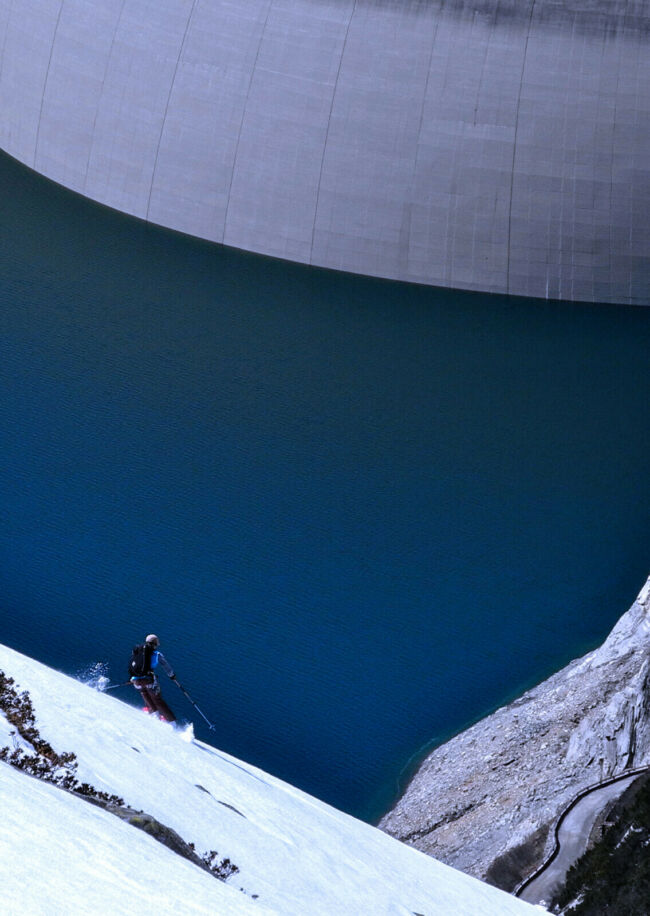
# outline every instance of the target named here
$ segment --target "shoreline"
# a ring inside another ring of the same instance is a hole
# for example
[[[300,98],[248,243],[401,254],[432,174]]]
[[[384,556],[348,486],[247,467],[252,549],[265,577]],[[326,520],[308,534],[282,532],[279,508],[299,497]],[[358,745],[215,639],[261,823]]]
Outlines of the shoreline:
[[[380,822],[389,815],[399,804],[408,791],[411,784],[416,778],[420,769],[431,755],[484,721],[489,719],[501,710],[506,709],[515,704],[524,695],[541,687],[552,678],[559,674],[575,662],[598,650],[605,641],[590,643],[583,651],[556,667],[551,668],[549,673],[537,679],[526,682],[507,694],[505,699],[489,707],[482,713],[468,720],[460,727],[444,733],[442,737],[434,738],[424,743],[417,751],[413,753],[396,778],[397,791],[392,795],[393,800],[388,807],[382,808],[382,813],[372,818],[369,822],[374,826],[380,826]]]
[[[650,762],[650,577],[630,609],[622,616],[602,644],[431,751],[419,765],[401,797],[378,823],[379,828],[459,869],[510,891],[549,853],[553,826],[563,807],[577,792],[603,779]]]

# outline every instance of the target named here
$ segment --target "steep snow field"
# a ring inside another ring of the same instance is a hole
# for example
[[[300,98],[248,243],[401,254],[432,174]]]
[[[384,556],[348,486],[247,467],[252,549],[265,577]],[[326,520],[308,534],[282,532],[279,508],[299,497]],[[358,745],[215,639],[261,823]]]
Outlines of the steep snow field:
[[[215,850],[238,865],[240,872],[222,883],[111,814],[0,763],[0,864],[1,910],[6,916],[77,914],[135,916],[147,911],[169,914],[249,914],[294,916],[478,916],[540,913],[538,909],[448,867],[264,773],[141,713],[136,709],[0,645],[0,668],[32,696],[39,731],[58,752],[75,751],[79,762],[78,778],[102,790],[120,795],[132,807],[147,812],[194,844],[199,853]],[[0,746],[11,743],[9,723],[0,714]],[[166,692],[181,710],[181,695],[170,694],[171,684]]]
[[[83,803],[53,786],[35,780],[3,764],[0,785],[2,811],[0,837],[2,888],[2,912],[14,916],[21,914],[59,916],[69,913],[90,914],[143,912],[141,903],[155,894],[157,912],[184,914],[266,914],[272,911],[215,879],[121,820],[91,805]],[[145,912],[154,911],[147,906]]]

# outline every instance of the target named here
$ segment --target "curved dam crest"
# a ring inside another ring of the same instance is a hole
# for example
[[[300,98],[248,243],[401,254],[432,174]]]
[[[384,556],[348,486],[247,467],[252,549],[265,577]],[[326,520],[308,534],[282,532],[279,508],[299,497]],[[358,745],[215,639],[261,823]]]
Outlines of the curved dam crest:
[[[0,148],[53,180],[126,213],[215,242],[309,264],[438,286],[578,301],[647,304],[650,299],[650,95],[649,12],[643,3],[587,2],[378,2],[374,0],[242,0],[236,4],[207,0],[0,0]]]

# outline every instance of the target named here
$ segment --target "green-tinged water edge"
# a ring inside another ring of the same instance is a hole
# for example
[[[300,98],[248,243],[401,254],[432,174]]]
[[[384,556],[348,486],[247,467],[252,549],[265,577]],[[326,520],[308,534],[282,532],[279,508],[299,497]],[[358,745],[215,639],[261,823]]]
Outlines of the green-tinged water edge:
[[[650,310],[527,300],[439,290],[315,269],[219,247],[135,220],[84,200],[0,155],[0,463],[0,641],[78,676],[99,663],[120,683],[133,643],[155,631],[184,684],[217,727],[212,734],[195,715],[196,734],[353,814],[374,821],[395,799],[399,774],[437,738],[447,737],[600,642],[634,598],[648,574],[650,506]],[[170,685],[165,695],[181,717],[194,711]],[[128,690],[113,694],[136,703]]]

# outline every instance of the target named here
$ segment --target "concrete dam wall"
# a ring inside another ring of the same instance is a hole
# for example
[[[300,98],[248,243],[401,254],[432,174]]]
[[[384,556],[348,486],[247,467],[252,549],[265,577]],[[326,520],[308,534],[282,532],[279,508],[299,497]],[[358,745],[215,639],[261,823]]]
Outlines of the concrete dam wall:
[[[39,172],[91,198],[147,220],[220,243],[320,266],[441,286],[584,301],[650,304],[650,4],[640,0],[197,0],[0,0],[0,147]]]

